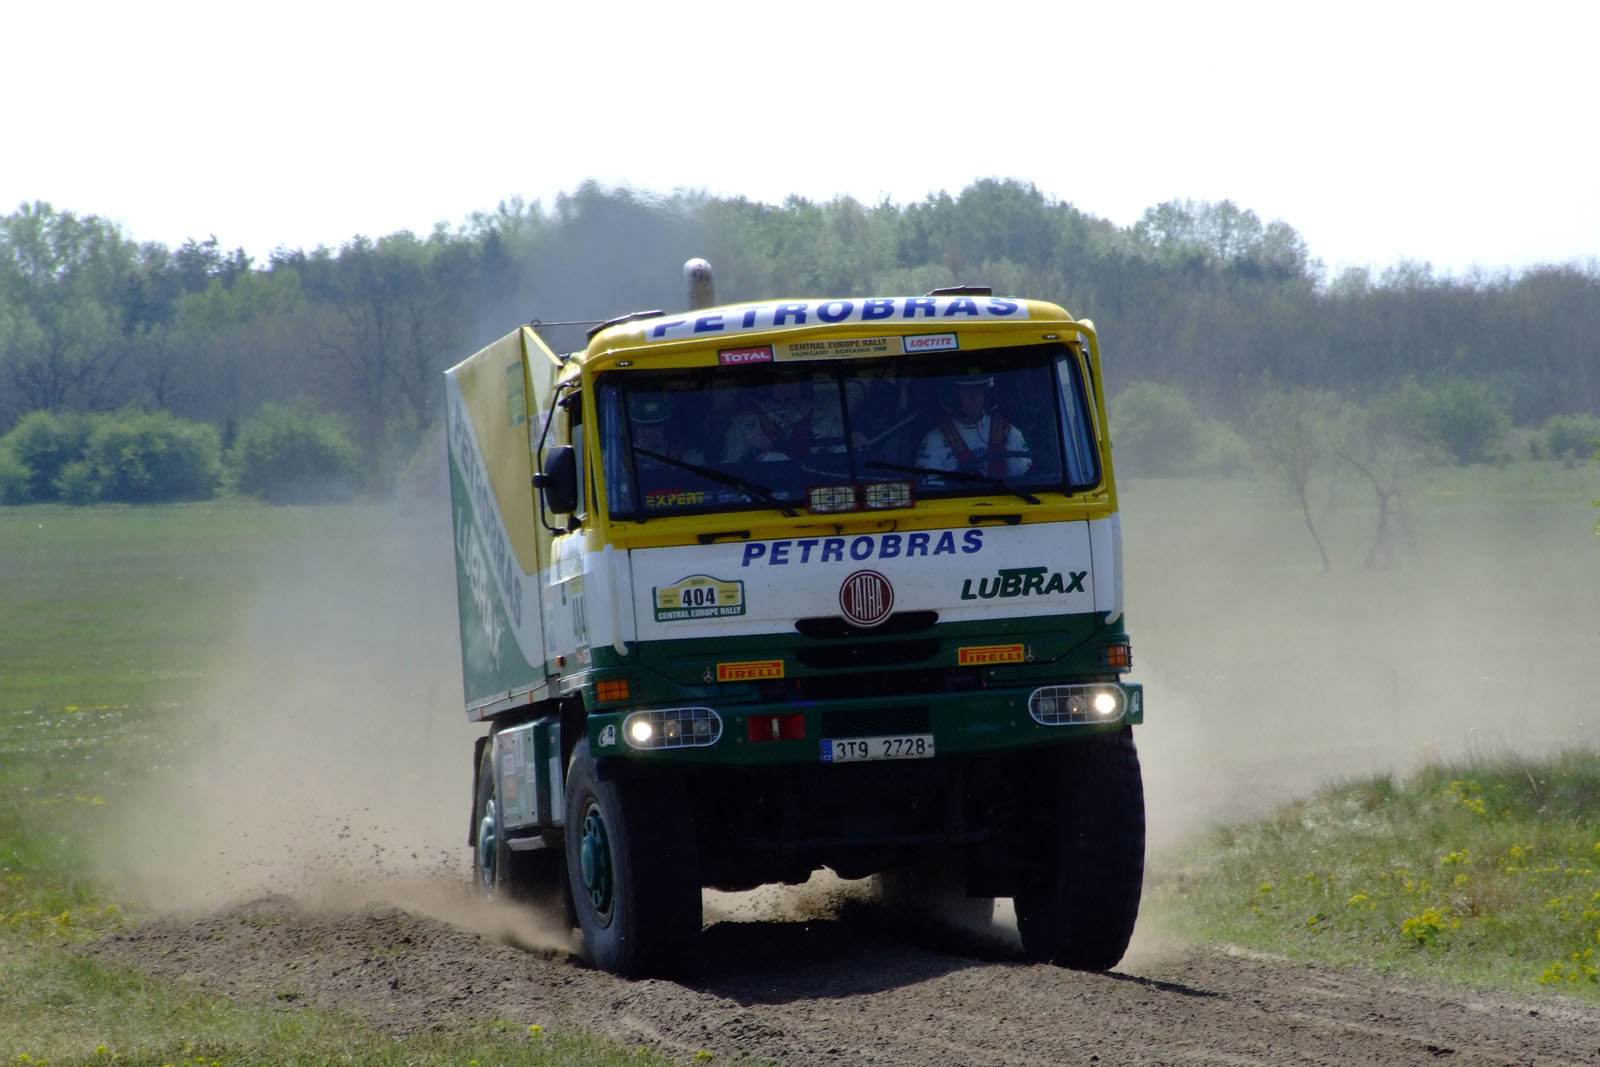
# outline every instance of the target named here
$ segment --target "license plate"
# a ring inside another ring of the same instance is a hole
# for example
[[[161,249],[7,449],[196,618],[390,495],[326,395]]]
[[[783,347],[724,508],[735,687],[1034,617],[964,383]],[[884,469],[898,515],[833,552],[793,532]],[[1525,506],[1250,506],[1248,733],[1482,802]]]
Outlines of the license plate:
[[[930,734],[913,734],[840,739],[821,740],[821,762],[826,763],[837,763],[885,760],[930,758],[935,755],[934,735]]]

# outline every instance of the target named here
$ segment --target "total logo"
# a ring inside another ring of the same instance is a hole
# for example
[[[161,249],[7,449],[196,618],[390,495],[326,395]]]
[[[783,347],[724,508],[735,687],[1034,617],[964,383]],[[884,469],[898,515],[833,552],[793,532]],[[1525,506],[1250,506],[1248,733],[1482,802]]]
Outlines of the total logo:
[[[878,572],[871,570],[858,570],[846,577],[840,587],[838,601],[844,617],[853,625],[864,628],[874,627],[886,620],[892,611],[894,600],[893,588],[887,578]]]
[[[722,349],[718,351],[719,363],[724,366],[737,366],[758,363],[769,363],[774,361],[773,348],[769,345],[742,348]]]

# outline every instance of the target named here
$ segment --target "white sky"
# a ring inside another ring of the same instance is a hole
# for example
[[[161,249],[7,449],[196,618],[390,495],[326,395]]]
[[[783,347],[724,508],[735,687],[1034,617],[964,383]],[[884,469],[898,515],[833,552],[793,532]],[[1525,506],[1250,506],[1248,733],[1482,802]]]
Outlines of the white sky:
[[[785,195],[906,203],[986,177],[1016,178],[1121,226],[1168,198],[1224,199],[1295,227],[1330,269],[1416,258],[1451,273],[1600,257],[1600,75],[1595,74],[1600,8],[1594,0],[1275,2],[874,2],[593,4],[560,0],[254,4],[14,0],[0,14],[0,98],[8,103],[0,154],[0,213],[32,200],[117,220],[133,238],[175,245],[212,234],[263,259],[274,246],[337,246],[350,237],[456,223],[513,195],[546,203],[588,178],[662,193],[687,188],[778,203]]]

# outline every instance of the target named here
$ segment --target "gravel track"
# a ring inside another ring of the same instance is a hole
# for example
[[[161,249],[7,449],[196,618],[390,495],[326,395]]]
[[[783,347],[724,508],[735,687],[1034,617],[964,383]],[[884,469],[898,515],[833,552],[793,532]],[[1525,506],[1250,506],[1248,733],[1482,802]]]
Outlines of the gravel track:
[[[453,881],[386,894],[411,906],[346,899],[312,905],[284,897],[262,897],[203,915],[157,920],[89,947],[94,956],[211,992],[289,1010],[308,1004],[396,1034],[447,1028],[466,1020],[503,1020],[599,1034],[627,1048],[645,1045],[685,1062],[704,1049],[723,1061],[742,1059],[790,1064],[974,1065],[1153,1064],[1600,1064],[1600,1009],[1557,997],[1525,999],[1356,969],[1340,969],[1213,947],[1146,944],[1140,935],[1118,971],[1092,975],[1021,962],[1012,943],[891,930],[883,913],[863,904],[839,906],[824,918],[721,919],[708,925],[698,965],[685,980],[628,981],[588,968],[555,936],[518,915],[477,906]]]

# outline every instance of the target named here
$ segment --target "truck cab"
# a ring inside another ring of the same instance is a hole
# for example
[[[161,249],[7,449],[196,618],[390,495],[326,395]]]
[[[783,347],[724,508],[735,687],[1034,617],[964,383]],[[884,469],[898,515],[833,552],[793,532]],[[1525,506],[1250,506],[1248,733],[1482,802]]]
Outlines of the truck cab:
[[[823,866],[848,879],[876,876],[896,908],[983,918],[997,897],[1012,897],[1028,956],[1098,970],[1120,960],[1138,912],[1144,849],[1142,785],[1132,731],[1144,714],[1123,613],[1120,527],[1096,331],[1055,304],[964,288],[919,296],[779,300],[630,315],[596,326],[582,351],[557,356],[533,327],[521,328],[448,371],[449,430],[467,715],[489,724],[475,754],[471,844],[484,892],[534,901],[575,923],[597,965],[625,974],[668,973],[690,958],[701,921],[700,890],[801,882]]]

